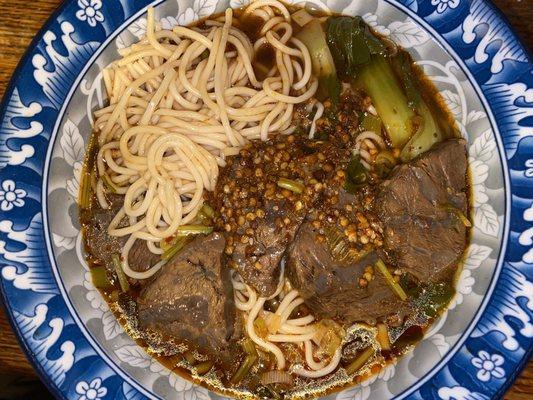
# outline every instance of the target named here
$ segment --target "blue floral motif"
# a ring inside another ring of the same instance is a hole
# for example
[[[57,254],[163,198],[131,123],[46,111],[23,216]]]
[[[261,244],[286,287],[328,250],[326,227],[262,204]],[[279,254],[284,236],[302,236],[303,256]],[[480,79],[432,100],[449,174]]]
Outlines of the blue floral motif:
[[[99,11],[102,7],[101,0],[78,0],[78,5],[80,10],[76,12],[76,17],[82,21],[86,21],[91,27],[95,27],[99,23],[104,22],[104,17],[101,11]]]
[[[0,209],[3,211],[9,211],[16,207],[23,207],[25,203],[23,199],[27,194],[25,190],[21,189],[17,189],[14,180],[4,180],[1,185],[2,189],[0,192]]]
[[[525,176],[529,178],[533,178],[533,159],[527,159],[525,163],[526,168],[527,168],[525,172]]]
[[[472,358],[471,362],[478,370],[476,377],[483,382],[487,382],[493,378],[501,379],[505,377],[505,371],[501,367],[504,363],[504,359],[501,355],[495,354],[490,355],[487,351],[482,350],[478,352],[478,357]]]
[[[438,13],[440,14],[446,11],[448,8],[453,9],[457,8],[460,3],[460,0],[431,0],[431,4],[436,7]]]
[[[77,400],[101,400],[107,393],[107,387],[102,386],[102,382],[100,378],[96,378],[89,383],[85,381],[80,381],[76,386],[76,393],[81,395]]]

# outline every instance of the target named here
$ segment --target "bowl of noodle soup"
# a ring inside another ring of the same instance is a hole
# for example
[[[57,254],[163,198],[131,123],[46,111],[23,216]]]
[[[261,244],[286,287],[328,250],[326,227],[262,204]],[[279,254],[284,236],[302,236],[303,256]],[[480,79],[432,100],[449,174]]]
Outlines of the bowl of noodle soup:
[[[404,48],[437,89],[466,145],[470,178],[470,240],[456,277],[455,294],[447,308],[426,328],[413,350],[378,367],[371,365],[357,379],[329,375],[342,365],[340,348],[321,361],[314,356],[317,344],[313,340],[318,320],[312,314],[295,317],[293,312],[305,302],[300,292],[287,284],[284,266],[272,292],[251,286],[238,270],[229,274],[235,306],[244,317],[244,330],[257,347],[269,351],[278,370],[290,369],[303,385],[291,395],[346,399],[391,398],[461,398],[471,392],[490,398],[497,395],[530,350],[528,328],[517,329],[502,317],[510,313],[526,327],[532,326],[520,298],[526,295],[532,283],[503,259],[512,225],[509,215],[525,210],[528,205],[511,203],[508,161],[528,149],[502,137],[494,116],[498,109],[473,70],[462,49],[453,48],[457,40],[468,49],[468,34],[455,38],[454,28],[474,35],[476,8],[434,5],[397,2],[316,1],[289,6],[274,0],[257,0],[248,5],[234,1],[165,1],[150,4],[71,2],[60,12],[64,19],[42,36],[43,49],[32,56],[29,66],[37,86],[45,94],[33,104],[24,100],[25,116],[40,121],[49,108],[54,114],[42,175],[42,202],[25,201],[25,217],[13,217],[14,227],[28,236],[12,239],[29,243],[28,254],[20,256],[15,245],[8,246],[1,278],[15,289],[30,292],[37,297],[8,305],[16,326],[29,326],[21,335],[53,390],[62,399],[86,395],[91,388],[99,397],[187,399],[242,397],[246,395],[173,368],[165,360],[146,352],[146,342],[111,305],[110,294],[96,288],[82,228],[92,217],[83,218],[84,187],[91,186],[94,205],[114,211],[105,228],[120,245],[120,264],[124,274],[115,284],[155,279],[169,261],[167,255],[181,235],[212,234],[203,222],[214,203],[210,200],[234,159],[247,144],[302,134],[296,115],[304,110],[309,117],[303,137],[313,141],[322,133],[317,123],[329,110],[318,100],[321,82],[314,72],[315,57],[291,25],[294,12],[305,7],[311,15],[324,16],[333,13],[360,17],[386,42]],[[370,172],[376,155],[389,142],[369,129],[353,144],[363,167]],[[280,329],[268,336],[257,334],[257,316],[266,313],[268,301],[279,297]],[[281,348],[294,340],[301,344],[304,366],[297,366]],[[30,276],[15,265],[14,259],[30,268],[35,253],[47,271]],[[52,330],[39,351],[35,333],[43,323]],[[454,21],[470,17],[470,22],[440,29],[447,15]],[[487,381],[480,377],[483,361],[494,362]],[[493,299],[498,281],[514,283]],[[32,138],[32,130],[47,124],[27,122],[26,137]],[[95,176],[83,172],[88,159],[93,164]],[[373,104],[364,104],[366,114],[378,114]],[[496,75],[497,61],[484,74]],[[25,195],[37,196],[22,182]],[[32,235],[43,235],[32,248]],[[288,182],[289,191],[297,192],[292,181]],[[114,195],[123,199],[115,208]],[[498,358],[510,352],[504,364]],[[522,254],[511,259],[520,264]]]

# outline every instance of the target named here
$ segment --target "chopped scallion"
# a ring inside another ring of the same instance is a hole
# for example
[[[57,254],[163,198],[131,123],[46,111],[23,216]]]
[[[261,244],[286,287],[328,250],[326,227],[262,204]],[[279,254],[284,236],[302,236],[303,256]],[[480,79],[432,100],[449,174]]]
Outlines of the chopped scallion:
[[[204,234],[208,234],[212,232],[213,231],[213,227],[209,226],[199,225],[183,225],[179,227],[178,227],[177,231],[178,235],[188,236],[189,235]]]
[[[215,212],[212,207],[211,208],[208,204],[204,203],[200,211],[201,211],[201,213],[210,218],[213,218],[215,214]]]
[[[361,162],[359,155],[354,155],[351,159],[347,166],[346,173],[345,188],[348,193],[355,194],[368,180],[368,172],[364,166]]]
[[[114,290],[110,293],[109,298],[112,303],[113,303],[117,302],[119,299],[119,294],[120,294],[119,290]]]
[[[396,282],[384,263],[381,259],[378,259],[375,265],[384,277],[387,283],[398,297],[403,301],[407,300],[407,295],[401,286]]]
[[[286,189],[298,194],[302,193],[305,187],[303,184],[297,181],[285,178],[280,178],[277,183],[278,186],[282,188]]]
[[[248,355],[252,355],[256,357],[258,357],[258,354],[254,344],[252,340],[248,338],[243,342],[242,346],[244,350]]]
[[[310,22],[314,19],[305,9],[301,9],[292,14],[292,19],[301,27],[305,26],[305,25]]]
[[[191,365],[193,365],[197,362],[196,361],[195,357],[192,351],[186,351],[183,355],[184,359]]]
[[[361,131],[370,131],[379,134],[381,133],[382,122],[380,118],[377,116],[373,115],[369,113],[365,113],[361,120],[360,127]]]
[[[280,315],[273,313],[268,316],[267,321],[267,326],[269,333],[273,334],[277,333],[281,325],[281,319]]]
[[[87,209],[90,207],[91,191],[91,174],[85,170],[82,175],[80,186],[79,201],[78,199],[79,204],[82,209]]]
[[[101,289],[108,289],[112,287],[112,285],[107,276],[107,272],[106,268],[102,266],[97,266],[99,267],[92,267],[90,270],[91,275],[93,284],[96,288]]]
[[[120,255],[118,254],[112,254],[112,259],[115,269],[118,278],[119,284],[123,292],[125,292],[129,291],[129,283],[127,278],[123,270],[122,263],[120,259]]]
[[[114,182],[113,183],[111,179],[107,174],[103,174],[101,178],[107,189],[113,193],[117,193],[117,187]]]
[[[387,325],[383,323],[378,323],[377,326],[377,342],[379,343],[382,350],[390,350],[391,348],[389,334]]]
[[[214,364],[214,362],[210,360],[203,362],[195,366],[195,370],[197,375],[204,375],[209,372],[212,368]]]
[[[176,239],[171,246],[167,248],[161,256],[162,261],[163,260],[168,260],[178,253],[183,247],[186,243],[186,238],[184,237],[176,237]]]
[[[258,317],[254,322],[254,328],[257,335],[262,338],[266,338],[269,332],[268,328],[265,321],[262,317]]]
[[[237,384],[242,381],[243,378],[245,377],[256,362],[257,361],[257,357],[249,355],[248,355],[235,374],[232,378],[231,381],[232,384]]]
[[[470,221],[462,211],[458,208],[451,205],[446,205],[445,208],[449,211],[453,213],[464,225],[464,226],[468,228],[472,227],[472,225]]]
[[[375,352],[374,348],[370,346],[360,353],[345,369],[345,370],[348,375],[351,375],[358,371],[360,368],[364,366],[369,359],[373,356]]]
[[[231,384],[237,384],[242,381],[243,378],[247,375],[250,370],[254,365],[258,359],[258,354],[254,344],[251,339],[247,338],[243,343],[242,346],[247,355],[245,359],[231,380]]]

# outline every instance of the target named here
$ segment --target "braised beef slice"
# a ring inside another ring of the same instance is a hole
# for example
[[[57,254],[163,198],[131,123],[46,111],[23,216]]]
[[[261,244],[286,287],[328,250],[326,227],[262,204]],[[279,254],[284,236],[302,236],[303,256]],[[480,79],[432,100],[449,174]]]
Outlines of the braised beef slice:
[[[120,254],[121,250],[127,239],[127,236],[119,237],[111,236],[107,233],[109,224],[123,205],[123,195],[112,195],[107,198],[111,206],[107,209],[102,209],[98,205],[94,205],[90,211],[91,215],[84,220],[88,221],[84,224],[85,232],[85,241],[88,252],[94,258],[113,272],[114,268],[112,261],[112,254]],[[159,261],[159,256],[148,250],[145,240],[137,240],[131,248],[129,256],[129,264],[132,269],[136,271],[142,271],[146,270]]]
[[[326,243],[318,240],[318,231],[309,223],[304,223],[300,228],[293,243],[289,246],[286,265],[288,277],[293,286],[297,289],[315,315],[320,318],[334,318],[343,323],[350,324],[356,321],[366,321],[371,323],[380,318],[396,313],[402,312],[407,307],[392,291],[380,274],[376,272],[373,279],[364,288],[359,285],[359,280],[363,275],[366,267],[373,264],[378,259],[374,251],[358,260],[338,260]]]
[[[252,285],[261,295],[268,296],[274,293],[278,285],[280,277],[280,262],[288,243],[292,240],[297,229],[303,219],[304,214],[292,212],[292,205],[285,200],[267,202],[265,206],[265,217],[256,226],[252,236],[253,244],[237,242],[233,251],[232,259],[244,281]],[[282,223],[285,218],[290,218],[290,224]]]
[[[238,271],[245,282],[257,290],[261,296],[267,297],[274,293],[278,285],[280,276],[280,262],[288,244],[292,240],[297,229],[305,217],[305,205],[309,200],[304,193],[299,194],[284,190],[276,184],[282,178],[286,178],[304,183],[307,178],[307,172],[303,166],[309,149],[305,147],[305,139],[297,138],[290,144],[286,136],[269,142],[252,142],[237,155],[228,159],[227,165],[220,173],[215,191],[210,196],[209,202],[221,213],[216,223],[218,228],[227,232],[228,243],[226,251],[229,256],[228,265]]]
[[[86,219],[87,223],[84,225],[85,233],[86,245],[88,249],[88,253],[102,263],[112,268],[112,263],[111,258],[112,254],[120,253],[122,246],[125,241],[123,238],[113,237],[109,235],[107,230],[110,223],[123,204],[122,196],[116,196],[110,198],[110,209],[103,209],[98,206],[93,207],[90,212],[90,217]]]
[[[144,287],[137,300],[139,327],[143,330],[159,335],[162,341],[172,339],[179,343],[185,343],[202,352],[209,354],[222,361],[230,359],[231,341],[240,335],[238,331],[229,269],[224,266],[222,260],[225,243],[223,235],[217,232],[209,235],[196,238],[162,268],[151,282]]]
[[[437,281],[447,276],[462,256],[467,243],[467,228],[457,215],[458,211],[466,215],[468,208],[466,171],[467,165],[465,141],[461,139],[453,139],[439,144],[410,163],[398,166],[389,178],[379,188],[374,204],[374,210],[382,222],[384,231],[384,243],[379,255],[388,263],[412,275],[422,282]]]

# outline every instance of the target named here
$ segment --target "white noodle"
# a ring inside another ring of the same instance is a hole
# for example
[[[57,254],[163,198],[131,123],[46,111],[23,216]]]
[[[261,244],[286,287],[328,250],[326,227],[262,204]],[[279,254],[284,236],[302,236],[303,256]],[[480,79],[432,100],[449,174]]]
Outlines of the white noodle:
[[[321,369],[314,371],[309,371],[302,368],[294,368],[293,372],[298,375],[309,378],[319,378],[329,374],[334,371],[337,367],[341,359],[342,353],[340,346],[334,354],[330,361],[326,366]]]
[[[220,167],[225,165],[224,157],[236,154],[246,141],[260,138],[264,140],[276,132],[288,133],[295,129],[291,126],[293,105],[312,98],[319,82],[311,76],[311,59],[307,48],[293,36],[289,12],[283,4],[274,0],[258,0],[252,2],[244,11],[268,20],[261,29],[260,37],[254,43],[234,25],[232,9],[227,9],[223,17],[205,21],[206,29],[179,26],[164,31],[155,20],[153,8],[148,8],[146,36],[137,43],[120,50],[121,59],[109,65],[102,74],[110,105],[94,112],[94,127],[98,134],[100,148],[97,156],[98,176],[96,190],[98,202],[103,209],[109,207],[102,178],[105,174],[115,185],[115,191],[124,196],[124,205],[108,228],[111,236],[129,236],[123,255],[126,275],[138,279],[150,276],[161,267],[161,262],[141,274],[129,269],[128,252],[136,240],[152,239],[148,248],[152,253],[161,254],[160,242],[176,234],[180,226],[194,221],[203,203],[203,193],[214,189]],[[252,64],[254,54],[263,43],[269,43],[274,49],[276,64],[266,80],[258,82]],[[238,301],[238,306],[249,309],[256,300],[249,289]],[[123,224],[135,217],[135,223]],[[292,87],[297,93],[291,94]]]

